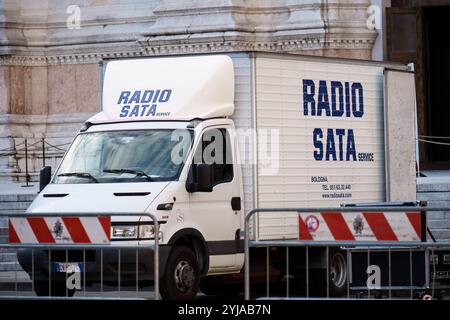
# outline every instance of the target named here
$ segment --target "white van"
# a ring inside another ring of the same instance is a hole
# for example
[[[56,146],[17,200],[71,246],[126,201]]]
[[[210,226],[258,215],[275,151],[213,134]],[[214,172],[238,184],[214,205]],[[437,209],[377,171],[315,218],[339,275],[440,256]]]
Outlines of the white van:
[[[231,292],[242,278],[240,274],[244,261],[242,232],[245,212],[258,207],[319,207],[353,203],[415,200],[414,77],[407,66],[361,61],[308,57],[291,54],[245,53],[147,58],[106,62],[103,67],[102,111],[87,121],[76,137],[50,181],[40,181],[46,186],[28,209],[30,213],[65,212],[90,213],[127,212],[139,214],[149,212],[157,215],[160,225],[160,254],[161,294],[166,299],[192,299],[201,287],[205,293]],[[149,218],[113,217],[111,229],[111,241],[146,246],[156,236]],[[253,237],[260,239],[297,239],[299,235],[297,214],[267,214],[254,220]],[[36,293],[48,294],[48,252],[35,250],[34,262],[42,272],[34,275]],[[121,249],[121,284],[135,280],[136,253]],[[83,268],[88,283],[98,280],[100,260],[97,252],[88,252]],[[142,250],[139,254],[139,280],[153,280],[152,253]],[[104,253],[104,282],[117,281],[117,252]],[[52,276],[52,292],[65,294],[64,273]],[[26,271],[31,270],[29,252],[22,251],[18,259]],[[51,262],[66,262],[65,254],[52,254]],[[81,262],[80,252],[72,251],[68,261]],[[337,293],[342,284],[331,281]],[[256,252],[251,259],[259,259]]]

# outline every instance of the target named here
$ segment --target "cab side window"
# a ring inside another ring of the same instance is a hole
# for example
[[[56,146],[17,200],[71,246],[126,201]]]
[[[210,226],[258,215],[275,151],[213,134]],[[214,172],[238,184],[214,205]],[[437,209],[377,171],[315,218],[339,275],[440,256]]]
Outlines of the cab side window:
[[[201,143],[198,146],[194,155],[194,160],[193,164],[194,168],[193,172],[196,173],[196,164],[203,163],[212,165],[213,173],[214,175],[213,186],[223,183],[230,182],[233,180],[233,160],[229,134],[226,129],[210,129],[203,134]],[[197,181],[197,177],[194,175],[194,181]]]

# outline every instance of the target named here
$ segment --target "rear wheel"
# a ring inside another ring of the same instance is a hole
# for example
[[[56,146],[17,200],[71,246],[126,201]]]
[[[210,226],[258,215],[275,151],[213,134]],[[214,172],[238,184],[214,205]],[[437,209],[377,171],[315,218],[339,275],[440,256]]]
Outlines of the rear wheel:
[[[330,250],[329,257],[329,275],[330,295],[337,297],[344,296],[347,292],[348,272],[347,264],[347,260],[343,252],[339,250],[333,251]]]
[[[174,248],[168,259],[164,276],[161,280],[161,294],[164,299],[173,300],[188,300],[192,299],[197,295],[199,288],[199,267],[195,255],[191,249],[183,246]]]

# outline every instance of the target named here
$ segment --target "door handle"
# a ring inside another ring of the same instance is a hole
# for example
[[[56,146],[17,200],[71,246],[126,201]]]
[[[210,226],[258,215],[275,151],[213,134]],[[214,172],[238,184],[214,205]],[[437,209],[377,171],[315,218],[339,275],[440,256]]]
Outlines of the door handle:
[[[231,200],[231,206],[233,211],[240,211],[241,209],[241,198],[239,197],[233,197]]]

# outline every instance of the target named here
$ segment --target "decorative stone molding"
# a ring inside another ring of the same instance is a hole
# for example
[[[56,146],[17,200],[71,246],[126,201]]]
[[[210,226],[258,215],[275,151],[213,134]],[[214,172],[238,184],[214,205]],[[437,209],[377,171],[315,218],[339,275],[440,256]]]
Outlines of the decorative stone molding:
[[[145,48],[146,55],[178,54],[238,51],[265,51],[299,53],[316,51],[326,56],[329,49],[332,54],[338,50],[359,50],[364,51],[360,58],[370,58],[370,52],[375,42],[377,33],[366,28],[367,8],[371,5],[369,0],[329,0],[325,1],[311,0],[247,0],[207,0],[203,1],[171,0],[161,0],[159,6],[154,10],[155,22],[138,42]]]
[[[98,63],[105,59],[110,59],[129,58],[138,57],[144,55],[144,50],[140,49],[134,51],[112,52],[90,53],[55,55],[14,55],[0,56],[0,66],[42,66],[66,64],[87,64]]]
[[[191,44],[183,43],[177,44],[163,43],[166,41],[156,42],[149,42],[146,38],[139,41],[144,46],[146,51],[145,55],[153,56],[154,55],[167,55],[186,54],[224,52],[255,51],[280,52],[295,52],[300,53],[307,50],[345,49],[350,50],[356,50],[360,49],[371,50],[374,44],[374,40],[370,39],[331,39],[327,40],[321,39],[309,39],[263,42],[254,42],[234,40],[219,42],[210,42]]]

